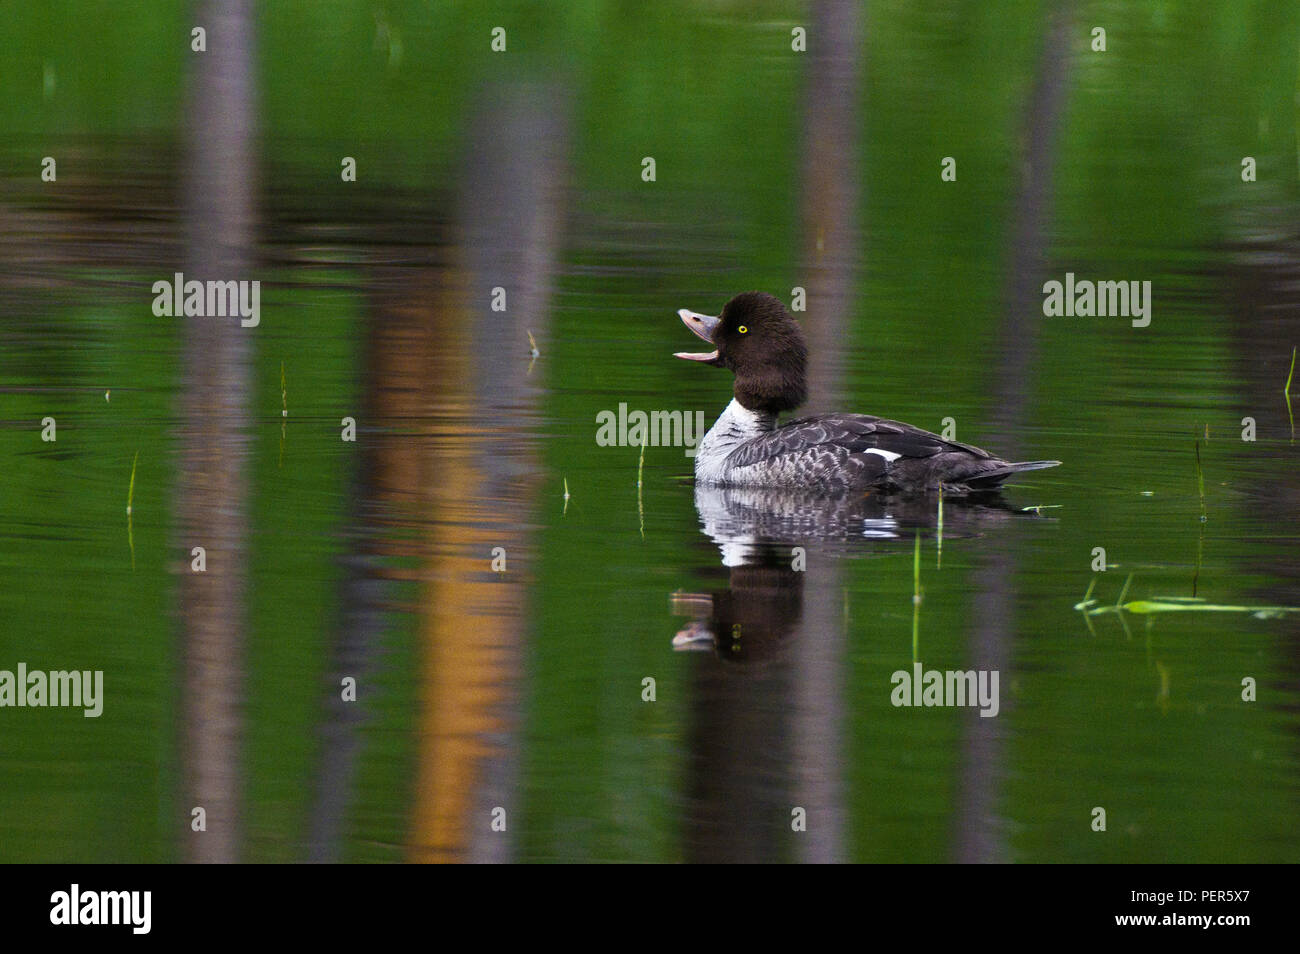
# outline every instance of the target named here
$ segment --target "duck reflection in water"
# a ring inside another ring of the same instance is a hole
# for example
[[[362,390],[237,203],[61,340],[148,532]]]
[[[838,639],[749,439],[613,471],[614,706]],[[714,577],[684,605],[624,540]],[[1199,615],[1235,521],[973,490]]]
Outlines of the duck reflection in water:
[[[694,617],[671,639],[675,651],[711,651],[728,662],[753,662],[773,657],[795,638],[802,620],[809,548],[829,556],[886,556],[901,552],[891,541],[910,547],[916,533],[953,539],[974,536],[994,525],[1035,516],[1010,506],[999,492],[941,499],[938,494],[902,495],[858,493],[827,497],[773,489],[695,486],[695,502],[704,533],[719,547],[722,566],[729,570],[726,588],[709,593],[674,592],[669,599],[673,614]]]
[[[674,650],[696,650],[685,685],[683,848],[685,861],[698,862],[830,861],[840,859],[845,843],[845,751],[855,718],[846,688],[854,673],[842,589],[853,557],[911,555],[916,532],[931,540],[939,533],[940,501],[937,495],[897,496],[857,493],[839,496],[811,496],[782,490],[696,486],[695,502],[711,554],[701,576],[726,575],[711,593],[672,593],[671,606],[676,614],[691,617],[672,639]],[[979,494],[943,500],[942,539],[976,536],[1000,524],[1033,517],[1010,507],[999,495]],[[890,653],[889,624],[874,625],[869,611],[855,613],[855,626],[879,631],[878,649]],[[892,644],[902,666],[912,659],[911,641],[904,622]],[[882,678],[878,698],[886,701],[891,686]],[[911,592],[898,594],[904,607]]]

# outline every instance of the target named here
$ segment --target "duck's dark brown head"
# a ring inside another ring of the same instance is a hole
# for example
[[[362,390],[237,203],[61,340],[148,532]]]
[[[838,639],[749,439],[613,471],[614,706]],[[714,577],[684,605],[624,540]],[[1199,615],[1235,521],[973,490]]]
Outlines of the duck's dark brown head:
[[[760,292],[744,292],[729,300],[718,317],[712,317],[681,309],[678,313],[684,323],[698,336],[714,345],[715,351],[704,353],[676,353],[677,357],[729,369],[735,374],[734,393],[739,403],[751,411],[776,413],[793,409],[806,399],[807,348],[801,327],[776,297]]]

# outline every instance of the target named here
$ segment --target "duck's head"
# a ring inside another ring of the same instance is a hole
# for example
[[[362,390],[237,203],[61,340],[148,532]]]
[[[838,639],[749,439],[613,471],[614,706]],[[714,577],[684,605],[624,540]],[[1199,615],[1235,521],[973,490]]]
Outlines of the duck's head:
[[[713,345],[715,350],[702,353],[676,352],[676,357],[730,369],[735,374],[734,395],[740,404],[751,411],[777,413],[795,408],[805,400],[807,349],[802,329],[778,299],[762,292],[744,292],[727,302],[719,316],[714,317],[680,309],[678,313],[684,323],[698,336]]]

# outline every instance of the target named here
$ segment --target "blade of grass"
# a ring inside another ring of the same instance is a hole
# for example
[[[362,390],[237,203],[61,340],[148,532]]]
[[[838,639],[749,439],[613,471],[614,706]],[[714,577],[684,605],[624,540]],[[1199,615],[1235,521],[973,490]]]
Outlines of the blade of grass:
[[[134,458],[130,478],[128,496],[128,504],[126,510],[128,516],[132,515],[134,486],[138,461],[138,450]]]
[[[1203,473],[1200,451],[1200,440],[1195,440],[1194,445],[1199,496],[1200,502],[1200,520],[1203,522],[1207,520],[1204,486]]]
[[[637,474],[637,492],[638,508],[640,531],[641,536],[644,540],[644,517],[642,488],[643,484],[643,469],[646,445],[648,441],[648,437],[643,435]]]
[[[937,533],[937,545],[936,570],[941,568],[944,520],[943,503],[943,492],[941,487],[939,491],[938,504]]]
[[[1295,428],[1290,395],[1290,388],[1296,361],[1297,347],[1293,345],[1293,350],[1291,362],[1286,382],[1284,386],[1284,395],[1288,412],[1291,442],[1294,443],[1295,439]]]
[[[133,536],[133,499],[135,478],[138,461],[138,450],[134,456],[129,485],[128,496],[128,504],[126,510],[128,518],[128,540],[132,561],[132,568],[134,572],[136,566]]]
[[[913,605],[912,638],[912,648],[913,662],[919,662],[919,612],[922,599],[920,585],[920,562],[921,546],[919,529],[915,533],[914,556],[914,582]]]

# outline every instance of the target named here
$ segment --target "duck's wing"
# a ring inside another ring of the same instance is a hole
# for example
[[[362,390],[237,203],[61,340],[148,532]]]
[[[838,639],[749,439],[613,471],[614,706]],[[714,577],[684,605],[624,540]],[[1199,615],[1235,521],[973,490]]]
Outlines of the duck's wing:
[[[819,447],[835,447],[854,455],[869,454],[883,460],[906,458],[916,459],[932,457],[943,452],[964,451],[981,460],[992,459],[989,453],[973,446],[945,440],[939,436],[904,423],[867,415],[849,414],[832,414],[794,420],[768,433],[748,440],[728,458],[732,466],[748,466],[792,454],[801,454]]]
[[[746,442],[730,454],[727,462],[734,470],[759,465],[766,469],[793,470],[811,478],[823,473],[837,473],[844,482],[857,485],[883,480],[892,471],[929,467],[932,459],[943,455],[944,464],[956,457],[969,459],[973,471],[985,470],[996,459],[981,449],[951,441],[904,423],[866,415],[832,414],[795,420]]]

